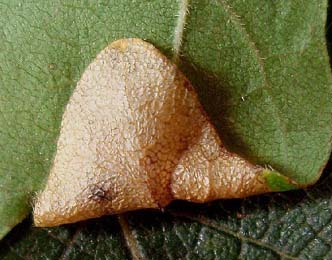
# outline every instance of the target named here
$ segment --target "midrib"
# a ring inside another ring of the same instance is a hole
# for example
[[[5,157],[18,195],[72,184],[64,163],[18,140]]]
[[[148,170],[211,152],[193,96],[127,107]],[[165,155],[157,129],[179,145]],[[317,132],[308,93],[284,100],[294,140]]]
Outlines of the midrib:
[[[173,53],[172,62],[177,63],[179,59],[181,48],[184,30],[185,28],[187,14],[188,12],[189,0],[181,0],[179,7],[179,10],[177,16],[178,17],[176,23],[174,30],[173,47]]]

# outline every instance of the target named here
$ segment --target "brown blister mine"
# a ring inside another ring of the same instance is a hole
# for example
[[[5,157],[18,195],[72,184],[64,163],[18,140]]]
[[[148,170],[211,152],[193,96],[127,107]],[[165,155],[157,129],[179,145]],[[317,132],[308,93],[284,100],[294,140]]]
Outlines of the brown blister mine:
[[[238,156],[227,151],[205,113],[191,84],[177,68],[152,45],[139,39],[125,39],[116,41],[100,52],[83,74],[74,91],[64,112],[54,162],[45,189],[37,196],[34,211],[34,221],[36,226],[53,226],[121,212],[147,208],[159,208],[165,206],[175,199],[203,202],[221,198],[234,198],[243,197],[268,191],[262,176],[263,168],[251,164]]]

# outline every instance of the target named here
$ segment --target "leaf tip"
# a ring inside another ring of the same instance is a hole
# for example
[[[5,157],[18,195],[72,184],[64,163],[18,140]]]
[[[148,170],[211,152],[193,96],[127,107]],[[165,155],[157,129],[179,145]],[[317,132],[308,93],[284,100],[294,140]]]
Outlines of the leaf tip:
[[[272,170],[265,169],[263,173],[263,177],[265,180],[268,186],[271,190],[272,191],[286,191],[296,189],[299,187],[293,181],[276,171]]]

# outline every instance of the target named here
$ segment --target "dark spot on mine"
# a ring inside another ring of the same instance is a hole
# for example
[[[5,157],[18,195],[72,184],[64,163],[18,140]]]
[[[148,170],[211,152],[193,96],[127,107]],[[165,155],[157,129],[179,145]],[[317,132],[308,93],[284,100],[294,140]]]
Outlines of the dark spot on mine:
[[[103,189],[103,187],[96,185],[91,188],[91,194],[87,197],[90,199],[94,201],[101,202],[106,200],[107,201],[111,201],[111,197],[109,193]]]
[[[183,86],[189,91],[194,91],[194,89],[190,82],[186,79],[184,79]]]

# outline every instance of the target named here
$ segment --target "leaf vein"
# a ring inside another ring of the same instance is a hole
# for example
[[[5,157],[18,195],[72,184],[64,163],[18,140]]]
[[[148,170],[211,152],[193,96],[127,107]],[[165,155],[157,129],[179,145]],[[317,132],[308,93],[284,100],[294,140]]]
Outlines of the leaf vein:
[[[174,31],[173,48],[173,53],[174,51],[173,57],[172,59],[174,63],[177,63],[179,59],[181,48],[183,37],[183,35],[185,28],[187,14],[188,12],[189,0],[181,0],[178,15],[177,14],[178,17]]]
[[[289,255],[270,245],[256,240],[248,237],[246,237],[237,232],[235,232],[227,228],[227,226],[221,225],[216,225],[208,219],[203,216],[197,217],[193,216],[190,214],[186,213],[182,213],[170,212],[171,215],[175,217],[182,217],[192,221],[194,221],[211,228],[225,233],[233,237],[234,237],[243,242],[247,242],[263,248],[268,249],[277,254],[281,257],[284,257],[291,260],[297,260],[300,258]]]
[[[130,229],[128,221],[125,215],[123,213],[122,215],[118,215],[118,221],[122,230],[123,234],[123,236],[127,244],[127,246],[134,260],[137,260],[144,259],[144,258],[139,249],[137,240],[134,236],[131,229]]]
[[[82,226],[81,226],[79,227],[78,227],[74,233],[71,238],[65,245],[66,245],[65,248],[62,253],[58,259],[59,260],[67,259],[66,258],[66,257],[70,250],[73,248],[75,240],[79,234],[82,228]]]
[[[286,158],[287,158],[288,151],[286,143],[286,126],[281,120],[282,117],[274,100],[273,95],[271,95],[271,88],[270,84],[268,80],[264,62],[264,58],[262,57],[258,48],[247,30],[244,25],[240,18],[241,16],[236,14],[233,9],[231,5],[224,0],[220,0],[220,2],[223,6],[225,10],[229,15],[231,19],[234,23],[234,25],[237,25],[240,30],[245,36],[250,46],[254,51],[256,55],[258,64],[260,68],[261,73],[263,77],[264,81],[263,85],[259,88],[266,90],[270,98],[271,107],[273,108],[273,112],[275,113],[277,122],[280,127],[279,128],[283,134],[281,134],[282,141],[280,142],[282,151],[280,154]],[[255,89],[246,93],[245,96],[248,96],[252,91],[256,91],[257,89],[256,87]]]

